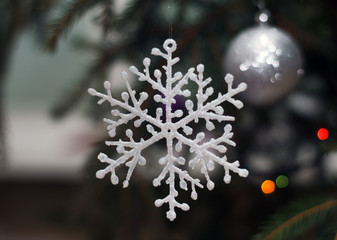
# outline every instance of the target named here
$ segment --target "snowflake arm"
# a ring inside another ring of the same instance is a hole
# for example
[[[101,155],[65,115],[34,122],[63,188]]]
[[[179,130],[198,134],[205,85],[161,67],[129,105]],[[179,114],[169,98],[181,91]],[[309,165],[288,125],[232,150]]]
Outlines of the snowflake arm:
[[[192,101],[188,100],[185,102],[186,108],[188,111],[188,116],[180,120],[176,125],[177,128],[180,128],[186,125],[193,120],[197,123],[200,118],[206,119],[206,126],[207,130],[212,131],[214,128],[214,124],[209,120],[217,120],[218,122],[227,121],[233,121],[236,119],[231,116],[223,116],[224,109],[219,105],[226,101],[231,103],[239,109],[243,108],[243,103],[239,100],[234,99],[233,96],[247,89],[247,85],[241,82],[237,88],[232,88],[233,78],[232,74],[228,74],[225,76],[225,80],[228,86],[228,92],[223,95],[219,93],[217,98],[210,102],[204,104],[213,93],[214,89],[212,87],[208,87],[205,92],[204,89],[212,80],[211,78],[204,79],[203,75],[204,67],[201,63],[197,66],[198,76],[194,75],[191,79],[198,85],[198,91],[196,95],[197,99],[198,105],[196,110],[193,109],[194,105]]]
[[[235,121],[234,117],[223,115],[224,110],[221,104],[228,101],[239,109],[243,107],[243,103],[233,97],[246,89],[246,84],[242,83],[233,89],[233,75],[227,74],[225,78],[227,85],[227,93],[223,94],[219,93],[216,99],[209,101],[214,91],[213,87],[207,87],[212,80],[211,78],[204,79],[204,66],[200,63],[196,69],[192,67],[184,74],[177,72],[173,75],[172,66],[180,61],[178,57],[173,58],[172,53],[176,50],[177,44],[173,39],[169,39],[164,42],[163,47],[166,54],[157,48],[153,48],[151,54],[166,59],[167,64],[163,66],[164,74],[158,69],[154,69],[154,78],[151,77],[150,70],[151,59],[145,58],[143,62],[144,68],[143,73],[133,66],[129,68],[130,72],[137,76],[139,81],[146,81],[158,93],[153,96],[154,101],[163,106],[157,108],[155,116],[149,115],[147,109],[142,109],[142,105],[149,97],[147,93],[143,92],[137,97],[136,92],[132,90],[126,72],[122,72],[122,79],[126,82],[127,91],[121,94],[122,101],[112,97],[110,82],[106,81],[104,85],[107,94],[98,92],[92,88],[88,90],[90,94],[99,98],[98,105],[108,101],[112,109],[111,113],[115,119],[104,118],[104,121],[108,124],[107,128],[111,137],[115,136],[117,127],[132,121],[135,127],[139,127],[144,123],[151,136],[147,139],[134,140],[132,130],[128,129],[125,133],[127,140],[106,141],[106,145],[114,147],[119,155],[116,159],[112,159],[102,152],[98,156],[98,160],[109,165],[95,173],[98,178],[103,178],[106,174],[111,173],[111,182],[115,185],[120,181],[116,174],[116,168],[123,164],[129,168],[122,187],[127,187],[134,170],[138,164],[145,165],[147,160],[142,155],[143,150],[162,139],[166,139],[166,155],[158,160],[159,165],[163,166],[161,172],[153,181],[155,188],[165,182],[169,189],[168,196],[155,200],[155,206],[159,207],[166,203],[168,204],[167,218],[173,221],[176,217],[175,209],[179,208],[185,211],[189,210],[189,205],[177,201],[178,192],[175,184],[179,182],[180,189],[187,190],[190,185],[192,199],[197,199],[196,187],[204,188],[199,178],[192,175],[190,171],[180,169],[185,166],[194,169],[200,166],[200,172],[205,178],[207,182],[207,188],[212,191],[214,184],[210,177],[210,171],[214,170],[216,163],[224,168],[225,173],[224,180],[228,184],[231,179],[230,172],[234,172],[243,177],[247,177],[249,171],[239,168],[239,161],[228,163],[226,154],[227,150],[226,145],[235,147],[235,143],[231,139],[233,135],[231,124],[226,124],[222,136],[205,141],[206,134],[202,132],[197,133],[194,139],[190,137],[194,130],[189,124],[203,119],[206,123],[206,128],[209,132],[215,129],[214,121],[221,122]],[[196,107],[191,100],[185,100],[185,106],[188,114],[184,116],[183,108],[173,111],[172,105],[176,103],[176,96],[190,97],[191,93],[190,89],[183,89],[189,82],[193,82],[197,85],[196,100]],[[188,148],[192,156],[189,160],[177,154],[182,151],[183,147]],[[172,121],[173,117],[177,121]]]
[[[142,150],[143,150],[149,146],[163,138],[164,137],[159,134],[154,135],[147,140],[142,139],[136,143],[132,137],[132,132],[129,128],[126,132],[126,136],[131,140],[129,142],[121,141],[122,140],[116,141],[106,141],[106,146],[116,146],[117,152],[122,155],[118,159],[114,160],[109,158],[103,153],[99,154],[98,158],[101,162],[105,162],[109,164],[104,170],[100,170],[96,173],[96,177],[101,179],[109,172],[111,172],[111,181],[114,185],[118,184],[119,180],[115,172],[115,168],[122,164],[127,163],[125,164],[129,169],[125,180],[123,183],[123,188],[127,187],[132,174],[137,164],[142,165],[146,165],[146,160],[141,154]],[[132,150],[127,150],[124,148],[129,148]],[[130,162],[128,160],[131,158]]]
[[[189,210],[189,205],[185,203],[179,203],[176,199],[178,192],[175,188],[175,175],[177,174],[180,180],[179,184],[181,189],[188,190],[187,183],[186,181],[190,182],[192,191],[191,198],[196,199],[197,197],[195,189],[195,186],[198,186],[199,188],[203,188],[202,184],[200,184],[200,180],[193,178],[189,175],[187,171],[184,171],[177,167],[174,163],[181,165],[185,165],[185,159],[182,157],[176,158],[172,158],[169,154],[164,158],[159,159],[160,164],[165,164],[164,168],[158,177],[153,180],[153,185],[156,187],[161,185],[161,183],[166,177],[168,175],[166,183],[169,185],[169,194],[165,198],[161,199],[157,199],[155,202],[155,206],[160,207],[165,203],[169,203],[169,210],[166,217],[172,221],[176,218],[175,207],[180,208],[185,211]]]
[[[132,90],[129,82],[127,73],[123,71],[122,78],[126,84],[128,92],[124,92],[120,95],[124,102],[114,99],[111,94],[111,84],[108,80],[104,82],[104,87],[108,93],[106,94],[101,93],[92,88],[88,89],[89,94],[99,97],[100,99],[97,103],[100,105],[106,101],[108,101],[111,107],[115,107],[117,106],[129,112],[128,114],[121,113],[118,109],[114,108],[111,112],[112,116],[119,117],[119,120],[117,121],[105,118],[104,121],[109,124],[107,128],[111,137],[114,137],[116,133],[115,131],[117,127],[121,125],[126,124],[133,119],[139,117],[134,123],[135,127],[139,127],[142,122],[146,121],[160,128],[164,127],[163,126],[162,122],[155,118],[147,114],[147,109],[143,110],[140,107],[144,101],[148,98],[148,94],[145,92],[140,93],[139,101],[137,100],[135,94],[136,94],[134,90]],[[130,96],[133,106],[129,104]]]

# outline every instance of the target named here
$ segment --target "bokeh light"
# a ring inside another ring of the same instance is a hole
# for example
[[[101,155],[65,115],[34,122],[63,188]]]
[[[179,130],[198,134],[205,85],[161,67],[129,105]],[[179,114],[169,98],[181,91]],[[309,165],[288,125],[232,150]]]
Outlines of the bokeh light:
[[[261,185],[261,189],[264,194],[269,194],[274,192],[275,190],[275,183],[271,180],[265,180]]]
[[[329,131],[328,130],[324,128],[320,128],[317,132],[317,137],[321,140],[325,140],[327,139],[329,135]]]
[[[277,177],[276,182],[276,186],[279,188],[286,188],[288,185],[288,177],[284,175],[281,175]]]

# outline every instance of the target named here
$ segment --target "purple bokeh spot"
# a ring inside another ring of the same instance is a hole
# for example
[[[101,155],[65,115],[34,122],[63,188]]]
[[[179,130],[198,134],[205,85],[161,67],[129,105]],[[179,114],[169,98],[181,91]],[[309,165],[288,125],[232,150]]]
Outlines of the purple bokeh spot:
[[[183,116],[179,118],[174,118],[173,117],[172,122],[176,122],[183,117],[186,116],[187,112],[187,111],[184,104],[185,102],[184,97],[177,95],[174,98],[176,102],[176,103],[171,105],[172,112],[174,112],[179,109],[183,111]],[[161,102],[160,107],[161,107],[163,111],[163,115],[161,117],[162,122],[165,123],[166,121],[166,105],[162,103]],[[163,98],[166,96],[162,95]]]

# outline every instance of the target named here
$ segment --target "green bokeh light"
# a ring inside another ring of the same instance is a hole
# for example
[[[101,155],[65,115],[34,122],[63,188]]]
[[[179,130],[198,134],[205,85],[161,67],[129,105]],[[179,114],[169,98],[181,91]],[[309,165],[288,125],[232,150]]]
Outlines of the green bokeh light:
[[[284,175],[279,175],[281,176],[278,176],[276,180],[276,184],[278,188],[284,188],[288,186],[288,177]]]

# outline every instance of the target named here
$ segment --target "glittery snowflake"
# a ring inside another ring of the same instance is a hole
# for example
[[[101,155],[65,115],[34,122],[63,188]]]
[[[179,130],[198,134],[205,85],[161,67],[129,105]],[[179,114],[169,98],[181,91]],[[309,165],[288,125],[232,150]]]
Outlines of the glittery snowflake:
[[[233,116],[225,116],[221,104],[227,101],[239,109],[243,107],[243,103],[233,97],[246,89],[246,83],[240,83],[237,88],[233,88],[233,77],[230,73],[224,77],[227,84],[227,93],[223,94],[219,93],[216,99],[208,100],[214,91],[212,87],[207,87],[212,80],[211,78],[204,79],[204,65],[200,64],[196,68],[190,68],[184,76],[181,72],[172,73],[172,66],[180,61],[178,57],[173,58],[172,54],[177,48],[176,42],[170,38],[164,42],[163,47],[166,53],[156,48],[152,48],[152,55],[159,56],[167,61],[163,67],[165,75],[159,70],[155,70],[152,77],[149,69],[151,62],[149,58],[143,60],[144,70],[140,71],[132,65],[129,70],[138,77],[138,81],[147,81],[157,93],[153,96],[153,100],[160,106],[156,110],[155,116],[151,116],[146,108],[142,107],[143,103],[149,98],[148,93],[142,91],[139,95],[131,88],[126,71],[122,73],[122,79],[126,82],[127,91],[121,94],[121,101],[113,98],[111,92],[111,85],[109,81],[104,82],[105,94],[91,88],[87,91],[92,95],[99,98],[98,104],[108,102],[112,108],[112,119],[103,119],[108,125],[109,136],[114,137],[116,133],[116,128],[125,124],[133,124],[137,128],[144,124],[150,137],[146,139],[134,140],[132,129],[127,129],[125,133],[127,140],[106,141],[106,145],[115,147],[118,154],[117,159],[112,159],[103,153],[98,154],[98,159],[103,163],[109,164],[103,169],[96,172],[96,177],[102,179],[106,174],[111,173],[111,184],[118,184],[119,180],[116,174],[116,168],[123,164],[129,168],[122,187],[127,187],[136,165],[146,165],[146,158],[142,155],[142,151],[162,139],[166,139],[166,155],[157,160],[162,167],[162,169],[158,177],[153,180],[153,184],[156,188],[164,182],[169,187],[168,195],[162,199],[155,200],[155,206],[159,207],[166,203],[168,204],[167,218],[173,221],[176,217],[175,207],[185,211],[189,210],[189,204],[177,202],[178,190],[178,182],[181,189],[186,190],[190,187],[192,199],[197,199],[196,187],[203,189],[203,185],[198,177],[192,177],[192,169],[199,171],[205,177],[209,191],[214,188],[214,183],[210,178],[209,172],[215,169],[215,163],[224,167],[224,182],[230,183],[231,179],[230,172],[234,172],[243,177],[247,177],[249,171],[239,168],[239,161],[228,162],[225,154],[227,150],[226,145],[235,146],[235,142],[231,140],[233,134],[231,125],[227,123],[220,137],[207,140],[204,132],[195,133],[190,123],[203,119],[207,130],[212,132],[215,128],[214,122],[226,122],[235,120]],[[191,81],[197,85],[196,100],[196,106],[189,98],[185,102],[185,109],[172,109],[178,99],[191,97],[191,91],[185,87]],[[179,156],[184,146],[191,154],[189,159]],[[165,81],[161,80],[163,76]]]

